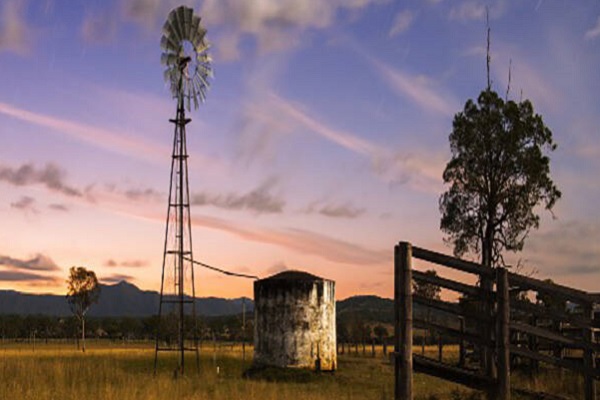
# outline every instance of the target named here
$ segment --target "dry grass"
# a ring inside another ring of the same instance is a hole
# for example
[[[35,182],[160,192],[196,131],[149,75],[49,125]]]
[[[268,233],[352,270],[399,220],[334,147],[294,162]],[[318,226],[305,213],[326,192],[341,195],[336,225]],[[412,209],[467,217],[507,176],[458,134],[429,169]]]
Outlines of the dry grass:
[[[76,350],[72,344],[38,344],[34,351],[31,345],[0,345],[0,399],[29,399],[144,400],[175,398],[180,399],[246,399],[250,400],[289,399],[327,400],[336,399],[391,399],[393,395],[393,367],[382,358],[380,348],[376,357],[372,358],[368,347],[367,356],[347,354],[339,358],[339,370],[334,374],[303,373],[301,383],[288,380],[276,382],[243,378],[243,372],[250,364],[251,348],[247,348],[248,359],[243,364],[240,347],[223,346],[215,350],[211,346],[202,349],[200,373],[196,372],[194,358],[191,353],[186,360],[188,368],[186,375],[175,379],[173,373],[176,363],[175,354],[160,353],[159,372],[154,376],[152,372],[154,352],[151,344],[88,343],[88,351],[84,354]],[[464,388],[424,375],[416,374],[414,383],[416,400],[468,398],[472,392]],[[571,385],[563,382],[562,386],[553,388],[562,392]],[[546,378],[532,384],[543,387]],[[428,355],[433,355],[436,350],[427,348]]]

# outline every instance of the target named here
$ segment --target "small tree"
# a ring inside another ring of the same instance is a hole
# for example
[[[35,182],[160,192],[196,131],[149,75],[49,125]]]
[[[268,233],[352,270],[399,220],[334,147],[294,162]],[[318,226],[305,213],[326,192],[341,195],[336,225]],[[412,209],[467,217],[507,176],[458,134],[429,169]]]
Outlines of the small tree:
[[[443,173],[443,180],[451,187],[440,197],[441,230],[448,235],[446,240],[454,245],[454,253],[457,257],[469,252],[479,254],[482,265],[493,267],[504,264],[503,251],[517,252],[522,250],[530,230],[538,228],[540,219],[535,207],[542,206],[550,212],[561,194],[550,177],[548,152],[556,150],[551,131],[545,125],[540,115],[535,114],[531,102],[527,100],[519,102],[505,101],[489,87],[479,95],[477,102],[468,99],[463,110],[454,116],[453,130],[449,137],[452,156]]]
[[[384,325],[378,324],[373,328],[373,332],[379,341],[379,343],[383,345],[383,351],[384,355],[387,355],[387,338],[389,334],[387,329]]]
[[[69,277],[67,281],[68,287],[67,300],[74,315],[81,324],[82,344],[82,351],[85,352],[85,316],[89,308],[92,304],[97,302],[100,294],[100,287],[96,276],[94,272],[83,267],[71,267]]]
[[[441,286],[430,283],[413,280],[413,294],[423,297],[427,299],[440,300]],[[428,332],[432,335],[434,334],[429,330],[425,330],[422,335],[421,340],[422,353],[424,354],[424,350],[426,335]],[[431,316],[431,308],[426,306],[426,320],[430,322]],[[436,271],[432,269],[425,272],[425,273],[430,276],[434,277],[438,276]]]
[[[413,283],[413,293],[425,298],[429,299],[440,300],[441,286],[437,285],[431,283],[421,282],[414,280]],[[437,272],[434,270],[428,270],[424,273],[433,277],[437,277]]]

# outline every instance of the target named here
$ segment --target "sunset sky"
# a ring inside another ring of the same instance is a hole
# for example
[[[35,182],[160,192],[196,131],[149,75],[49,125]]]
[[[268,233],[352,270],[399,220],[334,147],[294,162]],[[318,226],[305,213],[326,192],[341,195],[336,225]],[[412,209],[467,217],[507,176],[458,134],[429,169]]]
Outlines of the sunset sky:
[[[526,271],[589,291],[600,291],[600,3],[596,0],[571,1],[383,0],[0,0],[0,289],[62,293],[70,266],[91,267],[105,284],[125,279],[144,289],[159,289],[173,128],[168,119],[174,117],[176,106],[163,79],[159,45],[162,23],[171,9],[183,3],[195,7],[208,31],[215,75],[205,103],[191,115],[188,139],[195,258],[211,265],[264,277],[284,269],[302,269],[336,281],[337,298],[360,294],[393,295],[393,245],[402,240],[450,254],[439,227],[438,199],[445,189],[441,176],[450,155],[448,141],[453,117],[469,98],[476,98],[486,83],[485,47],[486,39],[485,6],[489,6],[493,87],[505,97],[511,60],[510,99],[530,99],[552,132],[559,148],[551,155],[551,174],[563,195],[552,216],[544,211],[540,229],[531,233],[523,253],[508,259],[524,263]],[[197,270],[197,295],[232,297],[252,295],[252,281]]]

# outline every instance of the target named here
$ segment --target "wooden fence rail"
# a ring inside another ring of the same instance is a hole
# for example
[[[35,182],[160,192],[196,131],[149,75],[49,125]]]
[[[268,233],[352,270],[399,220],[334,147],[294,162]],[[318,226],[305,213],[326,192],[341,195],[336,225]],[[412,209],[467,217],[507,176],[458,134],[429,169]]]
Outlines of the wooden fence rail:
[[[595,318],[594,307],[600,303],[599,295],[509,272],[504,268],[492,268],[400,242],[395,248],[395,273],[394,296],[395,328],[395,400],[412,400],[412,369],[474,388],[485,391],[489,400],[509,400],[512,392],[524,394],[527,390],[511,387],[510,376],[511,362],[515,357],[554,365],[584,375],[584,400],[596,400],[596,381],[600,379],[600,370],[596,365],[597,356],[600,352],[600,345],[594,333],[600,326],[600,320]],[[435,331],[447,337],[455,338],[460,345],[460,357],[457,365],[442,362],[441,352],[438,360],[412,354],[412,327]],[[474,285],[412,269],[413,258],[474,275],[478,283]],[[412,293],[412,281],[429,284],[460,293],[466,301],[459,303],[421,297]],[[518,293],[536,292],[570,304],[579,312],[570,312],[565,308],[537,305]],[[456,319],[457,324],[450,326],[442,321],[431,321],[428,312],[426,317],[413,315],[413,302]],[[465,342],[475,346],[479,361],[478,366],[466,365]],[[576,349],[583,354],[580,362],[563,358],[564,349]],[[520,340],[523,335],[527,340]]]

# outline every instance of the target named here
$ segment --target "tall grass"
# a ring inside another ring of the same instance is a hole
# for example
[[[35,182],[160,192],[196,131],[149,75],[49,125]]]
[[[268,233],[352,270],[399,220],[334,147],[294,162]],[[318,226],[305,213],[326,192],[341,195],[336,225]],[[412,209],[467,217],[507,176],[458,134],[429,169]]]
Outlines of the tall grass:
[[[85,354],[76,350],[72,344],[37,344],[34,351],[33,346],[22,344],[0,345],[0,399],[46,400],[63,399],[109,400],[202,399],[220,400],[245,399],[251,400],[288,399],[326,400],[336,399],[377,400],[393,398],[393,366],[379,354],[375,357],[347,354],[339,358],[339,369],[333,374],[322,374],[310,373],[298,382],[289,379],[275,382],[267,380],[243,378],[243,371],[250,366],[252,350],[247,348],[247,358],[243,364],[240,347],[202,348],[199,373],[195,367],[195,357],[190,353],[186,359],[186,375],[177,377],[174,373],[176,362],[176,353],[160,353],[159,358],[159,368],[157,374],[153,374],[154,351],[150,344],[125,345],[121,344],[108,345],[91,342]],[[473,393],[465,388],[421,374],[415,374],[415,400],[475,398]]]

